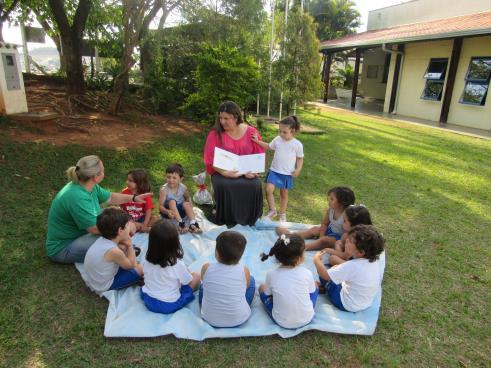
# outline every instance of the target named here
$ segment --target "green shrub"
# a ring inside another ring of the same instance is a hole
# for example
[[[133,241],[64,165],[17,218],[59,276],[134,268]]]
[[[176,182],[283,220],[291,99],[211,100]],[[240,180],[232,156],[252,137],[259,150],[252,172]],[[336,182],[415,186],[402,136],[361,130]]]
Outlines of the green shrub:
[[[213,46],[207,43],[202,43],[202,50],[197,56],[197,68],[193,75],[196,88],[196,92],[189,95],[181,109],[191,113],[194,116],[202,121],[209,122],[213,122],[218,105],[222,102],[227,100],[231,100],[237,103],[242,108],[246,107],[254,101],[256,96],[259,76],[258,67],[252,58],[241,54],[236,48],[232,48],[224,45]]]

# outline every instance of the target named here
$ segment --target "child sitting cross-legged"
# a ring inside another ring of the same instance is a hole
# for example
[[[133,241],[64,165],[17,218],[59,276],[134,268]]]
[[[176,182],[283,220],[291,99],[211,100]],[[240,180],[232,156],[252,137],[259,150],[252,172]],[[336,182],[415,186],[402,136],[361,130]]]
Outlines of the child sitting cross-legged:
[[[217,236],[215,255],[217,262],[203,264],[201,272],[202,283],[199,293],[199,297],[202,318],[215,327],[236,327],[247,321],[251,314],[251,305],[255,291],[255,281],[247,267],[238,263],[244,252],[246,244],[246,238],[241,234],[235,231],[226,231]]]
[[[168,220],[160,220],[152,226],[149,235],[148,248],[145,261],[143,263],[143,268],[145,275],[145,284],[141,290],[141,296],[146,307],[153,312],[167,314],[173,313],[182,308],[194,299],[193,293],[197,288],[200,282],[200,278],[198,273],[191,273],[182,260],[184,254],[179,239],[179,234],[176,227]]]
[[[372,222],[370,214],[367,208],[363,205],[351,205],[344,210],[343,218],[344,216],[343,229],[343,234],[340,240],[336,241],[334,249],[328,248],[325,250],[329,256],[329,265],[333,266],[344,262],[352,258],[353,255],[346,249],[345,244],[348,237],[348,234],[352,227],[362,224],[365,225],[372,225]]]
[[[277,324],[285,328],[298,328],[311,322],[314,316],[314,308],[318,294],[318,288],[317,288],[311,271],[301,266],[304,260],[305,241],[302,237],[296,234],[291,234],[287,235],[283,234],[278,239],[267,255],[262,252],[260,260],[264,261],[270,256],[274,255],[281,265],[277,268],[267,273],[265,283],[261,285],[259,291],[261,300],[265,307],[267,312]]]
[[[130,215],[118,208],[111,207],[103,210],[97,218],[96,223],[98,229],[102,236],[90,247],[85,256],[84,265],[87,277],[87,282],[90,288],[100,295],[106,291],[124,288],[140,281],[143,273],[141,265],[137,263],[134,249],[131,242],[131,234],[135,232],[135,226]]]
[[[178,222],[179,230],[182,234],[189,230],[192,233],[201,233],[202,231],[195,217],[190,195],[186,186],[182,183],[184,176],[184,171],[183,166],[177,163],[171,165],[166,168],[166,183],[161,188],[159,198],[159,207],[162,218],[174,219]],[[189,220],[189,226],[187,229],[184,219],[186,216]]]
[[[353,255],[353,259],[347,261],[327,269],[323,264],[322,258],[327,249],[317,252],[314,257],[314,264],[317,270],[322,285],[325,285],[327,295],[333,305],[344,311],[355,312],[363,310],[370,307],[375,297],[380,290],[384,272],[385,262],[381,257],[384,250],[384,238],[372,225],[357,225],[350,230],[345,243],[346,251]]]

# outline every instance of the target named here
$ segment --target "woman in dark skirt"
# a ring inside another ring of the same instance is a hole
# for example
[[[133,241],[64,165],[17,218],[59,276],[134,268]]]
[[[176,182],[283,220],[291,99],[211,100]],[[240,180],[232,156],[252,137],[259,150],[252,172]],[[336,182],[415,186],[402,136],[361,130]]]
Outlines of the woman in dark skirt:
[[[256,154],[265,152],[262,148],[251,140],[252,135],[256,135],[261,139],[257,130],[244,122],[240,108],[233,101],[226,101],[219,106],[217,121],[207,137],[204,152],[204,161],[207,171],[211,176],[216,204],[216,223],[222,225],[233,226],[237,224],[246,225],[253,225],[262,214],[263,206],[262,185],[257,173],[249,173],[241,175],[234,171],[228,171],[213,166],[215,146],[238,155]]]

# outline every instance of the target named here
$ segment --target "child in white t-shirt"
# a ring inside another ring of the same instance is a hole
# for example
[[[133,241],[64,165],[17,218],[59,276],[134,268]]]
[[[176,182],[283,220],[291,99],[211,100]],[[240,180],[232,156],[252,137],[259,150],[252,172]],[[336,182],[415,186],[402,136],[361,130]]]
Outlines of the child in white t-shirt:
[[[266,193],[269,210],[265,217],[272,219],[278,215],[275,206],[274,191],[276,186],[280,191],[280,203],[279,220],[286,223],[286,212],[288,200],[288,190],[293,188],[293,178],[298,177],[302,169],[304,155],[302,143],[293,136],[300,130],[300,124],[296,116],[291,115],[280,121],[279,126],[279,135],[272,140],[269,144],[258,139],[257,135],[252,136],[252,140],[266,150],[270,149],[275,151],[272,163],[266,179]]]
[[[384,245],[384,237],[371,225],[358,225],[349,230],[345,245],[346,251],[353,255],[353,259],[347,261],[327,269],[323,264],[322,260],[325,253],[329,251],[328,249],[317,252],[313,259],[322,284],[326,284],[326,293],[332,304],[343,311],[355,312],[363,310],[370,307],[375,297],[380,291],[385,266]]]
[[[202,284],[199,291],[199,300],[201,307],[201,317],[214,327],[236,327],[247,321],[251,314],[251,305],[255,291],[255,281],[247,267],[239,264],[247,242],[243,235],[235,231],[226,231],[217,236],[215,255],[217,262],[203,264],[201,271]]]
[[[281,265],[277,268],[267,273],[265,283],[261,285],[259,291],[261,300],[265,307],[267,312],[276,323],[282,327],[294,329],[310,323],[314,316],[314,307],[318,295],[318,291],[311,271],[301,266],[304,260],[305,240],[297,234],[291,234],[287,235],[283,234],[276,242],[267,255],[261,253],[261,260],[264,261],[270,256],[274,255]]]
[[[103,210],[97,217],[96,225],[102,236],[96,240],[86,253],[84,261],[84,266],[86,274],[86,281],[90,289],[101,295],[104,291],[121,289],[137,283],[141,281],[143,271],[141,266],[136,260],[135,250],[132,245],[131,236],[137,230],[130,215],[119,208],[111,207]]]
[[[179,239],[179,234],[177,228],[168,220],[160,220],[152,226],[149,234],[148,251],[147,249],[146,260],[143,264],[143,269],[145,277],[145,284],[141,290],[141,296],[146,307],[151,311],[157,313],[170,314],[182,308],[194,299],[194,292],[197,288],[200,282],[200,278],[198,273],[191,273],[182,260],[184,254]]]

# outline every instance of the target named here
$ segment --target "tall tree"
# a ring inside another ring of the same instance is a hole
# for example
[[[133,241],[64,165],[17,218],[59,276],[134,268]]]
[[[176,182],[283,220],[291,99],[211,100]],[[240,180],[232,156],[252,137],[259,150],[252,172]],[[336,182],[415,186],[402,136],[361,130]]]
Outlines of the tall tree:
[[[121,59],[121,72],[115,77],[113,88],[113,94],[109,109],[111,113],[116,114],[119,110],[122,97],[128,84],[129,72],[136,61],[133,57],[133,50],[141,39],[142,32],[146,29],[162,7],[163,0],[123,0],[123,51]]]
[[[301,103],[316,98],[320,90],[319,69],[321,60],[319,53],[319,42],[315,34],[315,26],[312,17],[306,13],[302,14],[298,8],[293,8],[288,15],[288,25],[286,31],[286,40],[284,48],[278,59],[274,64],[276,87],[277,89],[283,80],[284,100],[286,104],[287,115],[289,113],[294,103]],[[283,43],[284,28],[285,24],[282,16],[279,20],[277,31],[277,39],[281,39],[281,43]]]
[[[19,3],[19,0],[0,0],[0,41],[4,42],[2,28],[3,30],[3,24],[8,20],[9,20],[12,13],[16,8]]]
[[[338,38],[355,32],[357,27],[360,25],[360,15],[353,0],[313,0],[309,5],[308,10],[317,25],[317,38],[322,41]]]

